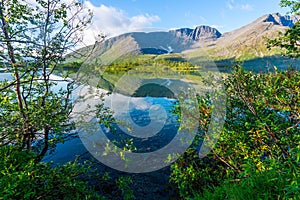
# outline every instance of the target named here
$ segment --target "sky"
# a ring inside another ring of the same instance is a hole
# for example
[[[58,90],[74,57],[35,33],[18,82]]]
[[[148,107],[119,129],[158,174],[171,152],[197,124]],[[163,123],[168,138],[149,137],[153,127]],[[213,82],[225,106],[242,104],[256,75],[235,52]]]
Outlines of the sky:
[[[228,32],[250,23],[265,14],[269,14],[278,12],[285,15],[288,10],[285,8],[280,8],[279,3],[280,0],[86,0],[84,5],[93,11],[94,17],[91,25],[86,33],[85,43],[93,43],[99,33],[107,35],[107,37],[113,37],[127,32],[138,31],[168,30],[178,28],[194,28],[200,25],[206,25],[217,28],[222,33]]]

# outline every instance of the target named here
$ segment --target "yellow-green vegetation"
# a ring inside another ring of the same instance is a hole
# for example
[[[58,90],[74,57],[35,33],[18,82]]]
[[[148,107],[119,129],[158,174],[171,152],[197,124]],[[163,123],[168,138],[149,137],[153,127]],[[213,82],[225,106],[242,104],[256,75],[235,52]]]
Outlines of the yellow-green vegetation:
[[[197,154],[197,146],[202,143],[203,137],[207,133],[210,120],[210,114],[212,110],[210,97],[199,97],[200,122],[200,134],[194,145],[172,166],[171,182],[178,186],[182,198],[211,199],[300,199],[300,193],[300,134],[300,89],[299,85],[300,73],[292,70],[283,72],[256,74],[244,71],[241,67],[237,67],[233,73],[225,81],[227,100],[227,111],[225,124],[217,143],[208,156],[200,160]]]
[[[268,49],[273,48],[280,47],[281,50],[283,55],[288,56],[292,58],[300,58],[300,43],[299,45],[300,37],[300,21],[298,21],[289,29],[283,32],[279,32],[277,37],[273,39],[268,39]],[[289,13],[300,16],[300,2],[296,0],[281,0],[280,5],[283,7],[288,7],[292,10]]]
[[[193,49],[183,52],[183,54],[191,59],[195,57],[199,57],[199,55],[206,55],[213,61],[230,60],[234,60],[234,62],[241,62],[258,58],[268,57],[282,54],[282,50],[279,48],[268,49],[266,46],[267,42],[267,38],[268,36],[265,37],[260,39],[261,40],[253,41],[249,45],[243,44],[245,43],[239,44],[234,44],[236,43],[223,45],[214,46],[216,45]],[[234,64],[233,62],[231,66],[235,65]]]
[[[82,77],[89,77],[89,83],[90,83],[109,90],[112,91],[121,78],[125,76],[133,81],[146,82],[152,80],[162,84],[168,79],[172,80],[172,86],[176,87],[176,84],[188,84],[193,82],[198,85],[203,85],[203,75],[208,72],[201,72],[201,66],[196,66],[186,61],[171,61],[166,58],[177,58],[183,60],[182,56],[176,55],[161,56],[151,55],[139,55],[135,56],[124,58],[122,60],[118,60],[108,65],[104,65],[94,66],[90,65],[84,66],[80,72]],[[130,87],[135,87],[135,83],[132,86],[128,85],[118,85],[119,92],[126,94],[131,91]],[[92,81],[88,74],[93,74]]]
[[[0,2],[0,12],[1,46],[4,50],[0,58],[2,63],[8,63],[14,77],[13,81],[0,81],[0,199],[102,199],[103,191],[100,186],[97,190],[88,183],[89,174],[95,176],[88,166],[74,162],[53,166],[49,163],[41,162],[51,146],[54,147],[58,140],[63,140],[65,133],[69,133],[74,127],[70,120],[73,104],[70,98],[73,88],[71,82],[66,90],[52,91],[56,83],[50,79],[50,75],[61,67],[79,69],[79,75],[87,79],[86,83],[113,91],[117,84],[119,92],[131,95],[136,86],[141,83],[154,82],[176,88],[182,86],[186,88],[197,85],[202,93],[198,93],[199,119],[199,132],[193,144],[171,167],[170,182],[177,188],[181,199],[300,199],[300,72],[293,69],[282,71],[274,69],[274,73],[255,73],[236,66],[231,74],[221,74],[213,61],[217,60],[242,61],[276,54],[281,50],[275,49],[267,53],[263,40],[230,43],[217,50],[213,44],[203,51],[198,49],[180,54],[150,55],[139,55],[137,46],[132,46],[130,39],[119,40],[111,49],[108,43],[94,48],[102,48],[98,55],[91,55],[90,60],[81,59],[66,63],[63,56],[77,41],[69,41],[72,35],[84,29],[90,21],[91,15],[78,16],[85,7],[79,2],[73,2],[67,5],[59,0],[48,1],[40,0],[36,2],[38,6],[32,6],[19,0]],[[225,123],[217,143],[205,158],[199,159],[197,152],[209,128],[214,100],[206,91],[213,87],[206,85],[213,76],[224,80],[227,104]],[[278,38],[269,41],[269,47],[279,47],[286,57],[299,58],[299,45],[300,21]],[[116,180],[120,194],[116,198],[134,199],[134,193],[130,186],[132,179],[121,177]],[[299,0],[281,0],[281,5],[291,7],[292,13],[299,14],[300,4]],[[103,113],[95,113],[102,117],[99,122],[108,123],[113,121],[111,112],[105,108]],[[109,180],[108,174],[98,177],[104,186]],[[255,32],[249,33],[252,39],[259,35]],[[79,11],[70,16],[68,12],[74,9]],[[34,36],[35,41],[25,35]],[[83,61],[88,61],[86,65],[82,66]],[[23,60],[26,56],[32,59]],[[240,30],[240,34],[248,34]],[[208,60],[210,54],[215,55]]]
[[[50,200],[55,199],[105,199],[90,187],[86,181],[79,177],[83,174],[87,174],[92,170],[86,166],[88,165],[82,165],[75,161],[63,164],[52,168],[51,163],[36,163],[36,154],[26,151],[20,151],[17,147],[10,146],[0,147],[0,158],[1,156],[0,165],[0,199],[6,200],[7,199],[46,199]]]
[[[197,140],[176,163],[172,165],[172,172],[170,180],[179,190],[180,196],[184,199],[233,199],[237,200],[274,199],[300,199],[300,97],[300,72],[292,68],[281,72],[277,70],[273,73],[256,74],[245,70],[238,65],[231,75],[225,79],[225,86],[227,98],[227,112],[224,126],[217,143],[211,150],[210,154],[202,159],[198,159],[197,145],[201,144],[208,130],[212,108],[212,99],[208,96],[199,97],[200,123],[200,131]],[[278,38],[270,41],[269,45],[279,47],[284,50],[284,56],[299,58],[299,21],[292,28],[288,30]],[[281,5],[291,7],[292,13],[300,14],[300,2],[296,0],[281,0]]]
[[[221,45],[217,47],[213,46],[205,48],[205,51],[207,51],[207,53],[212,59],[216,61],[221,60],[230,59],[234,58],[236,62],[241,62],[258,58],[274,56],[275,55],[280,55],[283,51],[279,48],[273,48],[272,50],[268,49],[266,45],[267,43],[267,38],[272,37],[270,34],[260,38],[257,38],[253,41],[245,43],[239,43],[241,44],[236,43]]]
[[[143,55],[135,56],[120,60],[120,59],[113,62],[108,65],[100,65],[100,67],[96,67],[97,70],[99,70],[107,72],[119,72],[123,71],[127,72],[131,70],[133,70],[136,72],[149,72],[154,69],[157,70],[163,71],[164,70],[171,70],[177,72],[185,72],[189,73],[192,71],[198,71],[199,67],[200,66],[195,66],[191,64],[192,63],[185,61],[181,61],[184,60],[181,56],[174,54],[170,54],[157,56],[153,55],[149,54],[151,55]],[[182,60],[177,62],[173,61],[173,59],[178,59]]]

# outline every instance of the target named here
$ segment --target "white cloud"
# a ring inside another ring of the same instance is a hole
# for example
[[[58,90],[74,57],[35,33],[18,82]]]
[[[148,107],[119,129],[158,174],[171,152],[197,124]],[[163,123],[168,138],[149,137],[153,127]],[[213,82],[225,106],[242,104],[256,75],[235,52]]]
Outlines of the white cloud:
[[[211,25],[212,28],[221,29],[225,27],[221,25]]]
[[[253,10],[253,6],[249,4],[242,4],[241,6],[240,4],[240,9],[243,10],[248,11],[252,11]]]
[[[229,3],[228,1],[227,6],[230,10],[233,10],[234,8],[235,7],[231,4],[233,3]]]
[[[93,44],[98,34],[104,34],[109,37],[116,36],[123,33],[139,30],[141,30],[150,26],[155,22],[160,20],[159,16],[155,15],[145,14],[138,15],[131,17],[127,15],[125,11],[118,9],[114,7],[103,5],[103,4],[99,6],[95,6],[88,1],[86,1],[85,4],[87,8],[91,9],[94,15],[92,22],[89,28],[85,32],[84,42],[87,44]]]
[[[88,1],[84,1],[84,6],[89,9],[93,12],[93,17],[92,22],[89,26],[84,32],[83,38],[84,36],[83,44],[79,44],[79,46],[89,45],[94,43],[98,39],[99,41],[99,35],[107,35],[107,37],[111,37],[119,35],[123,33],[134,31],[140,31],[145,29],[151,27],[153,23],[160,20],[159,16],[155,15],[146,14],[142,14],[134,16],[128,16],[124,10],[118,9],[114,7],[103,5],[98,6],[94,6],[91,2],[87,0]],[[32,6],[38,6],[37,0],[26,0],[26,3]],[[69,4],[74,0],[61,0],[61,2]],[[136,1],[138,0],[131,0]]]
[[[239,9],[237,10],[252,11],[253,9],[253,5],[249,4],[235,4],[234,0],[231,0],[227,2],[227,8],[230,10]]]
[[[199,16],[199,17],[202,22],[206,22],[207,20],[205,17],[201,16]]]

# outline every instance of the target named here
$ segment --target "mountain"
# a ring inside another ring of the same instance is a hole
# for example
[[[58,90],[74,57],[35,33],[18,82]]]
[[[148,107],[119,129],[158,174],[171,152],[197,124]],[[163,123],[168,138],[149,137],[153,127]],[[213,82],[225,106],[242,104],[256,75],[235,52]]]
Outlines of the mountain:
[[[261,17],[249,24],[233,31],[222,34],[216,29],[208,26],[199,26],[193,29],[189,28],[183,28],[167,31],[145,32],[133,32],[120,35],[116,37],[110,38],[103,42],[96,45],[90,58],[90,62],[96,60],[102,63],[110,63],[115,60],[131,54],[154,54],[158,55],[162,54],[181,53],[186,59],[192,59],[204,52],[208,54],[213,60],[232,60],[242,61],[279,54],[279,50],[275,49],[271,51],[267,50],[266,45],[266,38],[273,38],[278,35],[278,31],[284,31],[295,24],[300,18],[299,16],[283,16],[278,13],[268,14]],[[88,47],[80,50],[84,52],[92,47]]]
[[[221,33],[216,29],[208,26],[199,26],[194,29],[184,28],[166,31],[148,32],[136,32],[126,33],[116,37],[110,38],[103,42],[96,45],[91,56],[90,60],[101,60],[102,63],[109,63],[123,56],[131,54],[154,54],[161,55],[159,54],[179,53],[186,50],[190,49],[195,43],[200,42],[204,42],[213,41],[220,37],[221,37]],[[82,52],[86,52],[92,47],[88,47],[80,50]]]
[[[216,29],[208,26],[199,26],[194,29],[187,28],[183,28],[169,31],[172,32],[177,37],[181,38],[185,38],[194,42],[201,41],[205,41],[214,40],[220,37],[221,37],[222,34]]]
[[[288,28],[293,26],[296,22],[300,20],[300,16],[283,16],[278,13],[272,14],[267,14],[261,17],[249,24],[233,31],[224,34],[216,40],[209,42],[194,45],[194,49],[192,48],[184,53],[190,56],[197,53],[199,51],[205,49],[211,57],[215,60],[219,60],[231,58],[241,61],[252,59],[259,57],[271,56],[272,55],[279,54],[279,49],[275,49],[270,52],[266,47],[266,38],[273,38],[277,36],[279,31],[284,32]],[[201,47],[201,49],[196,47]]]
[[[291,27],[298,21],[299,21],[300,17],[298,16],[291,16],[285,15],[287,16],[282,16],[278,13],[274,13],[276,14],[270,14],[263,16],[264,21],[262,22],[270,22],[276,25],[286,26]]]

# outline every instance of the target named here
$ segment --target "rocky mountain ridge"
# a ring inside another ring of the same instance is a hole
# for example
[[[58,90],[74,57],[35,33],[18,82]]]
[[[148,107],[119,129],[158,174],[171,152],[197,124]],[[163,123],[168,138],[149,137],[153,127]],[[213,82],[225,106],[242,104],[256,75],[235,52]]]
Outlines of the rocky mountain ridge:
[[[132,54],[161,54],[180,53],[188,57],[192,57],[198,54],[199,50],[208,52],[214,59],[225,59],[230,58],[251,59],[257,57],[269,56],[269,54],[276,54],[273,52],[269,52],[266,48],[266,43],[265,38],[268,37],[272,38],[277,36],[278,31],[284,31],[295,24],[300,18],[299,16],[283,16],[278,13],[267,14],[259,18],[251,23],[233,31],[222,34],[215,28],[207,26],[198,26],[194,29],[188,28],[182,28],[168,31],[136,32],[126,33],[116,37],[110,38],[103,42],[97,44],[91,56],[91,60],[97,59],[103,62],[110,62],[125,55]]]
[[[195,41],[204,40],[204,41],[209,40],[214,40],[220,37],[221,37],[222,34],[215,28],[213,28],[209,26],[201,25],[202,26],[198,26],[194,29],[187,28],[183,28],[169,31],[172,32],[178,37],[183,37],[187,39]]]
[[[270,51],[266,47],[267,42],[266,38],[273,38],[278,36],[278,32],[284,32],[288,28],[293,26],[300,18],[299,16],[283,16],[278,13],[272,14],[267,14],[257,19],[251,23],[244,26],[238,29],[223,34],[217,39],[213,41],[200,44],[201,50],[205,49],[215,60],[225,59],[232,58],[239,60],[245,60],[264,57],[279,54],[279,49]],[[187,54],[196,54],[199,49],[199,43],[196,43],[191,49],[185,52]]]
[[[274,24],[275,25],[279,25],[283,26],[292,27],[296,22],[300,20],[300,16],[296,16],[296,15],[291,16],[287,15],[283,16],[278,13],[273,13],[275,14],[268,14],[262,17],[266,18],[262,21],[265,22],[270,22]]]

